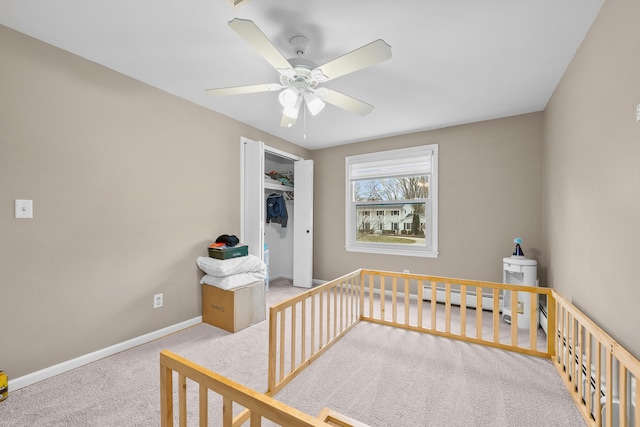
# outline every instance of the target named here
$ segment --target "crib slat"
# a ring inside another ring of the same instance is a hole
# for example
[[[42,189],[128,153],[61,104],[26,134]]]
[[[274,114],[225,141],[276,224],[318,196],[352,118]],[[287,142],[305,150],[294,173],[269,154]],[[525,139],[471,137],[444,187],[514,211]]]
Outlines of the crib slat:
[[[558,355],[562,366],[567,366],[567,361],[565,356],[567,352],[566,339],[564,328],[564,324],[565,320],[564,319],[567,313],[564,307],[560,307],[560,311],[559,313],[558,320],[560,328],[560,334],[558,335],[560,350]]]
[[[172,370],[165,366],[161,365],[160,372],[160,383],[161,405],[161,427],[173,427],[173,377]]]
[[[620,427],[626,427],[627,425],[626,418],[627,420],[627,388],[628,384],[627,379],[627,370],[625,366],[621,364],[618,364],[619,368],[619,381],[618,385],[619,395],[619,415]]]
[[[613,413],[612,409],[613,401],[613,372],[612,353],[611,348],[607,350],[605,359],[606,363],[606,371],[605,376],[606,388],[605,395],[606,403],[606,426],[613,426]]]
[[[338,293],[339,291],[342,296],[342,283],[340,283],[340,289],[338,289],[338,287],[333,288],[333,334],[334,338],[339,335],[338,334]]]
[[[232,408],[233,402],[231,398],[227,396],[223,396],[222,411],[223,423],[223,427],[232,427],[233,421],[233,412]]]
[[[363,274],[360,277],[355,279],[354,282],[355,290],[355,294],[357,299],[356,304],[358,315],[358,319],[362,319],[365,315],[366,311],[365,308],[365,288],[367,284]],[[372,296],[374,294],[368,294]]]
[[[557,323],[557,305],[555,297],[551,293],[547,293],[547,314],[548,318],[547,323],[548,328],[547,339],[547,353],[552,355],[556,355],[557,349],[557,330],[558,332]]]
[[[357,289],[355,285],[354,280],[348,282],[348,287],[346,291],[346,298],[347,310],[349,315],[346,318],[346,324],[352,323],[355,315],[355,311],[357,306],[356,301]],[[341,331],[343,330],[343,326],[341,326]]]
[[[178,384],[179,406],[179,423],[180,427],[186,427],[187,423],[187,417],[186,394],[186,377],[182,374],[178,374]]]
[[[349,282],[349,289],[347,301],[351,302],[349,305],[350,314],[347,324],[351,324],[355,321],[358,309],[357,298],[358,293],[357,292],[358,287],[355,282],[355,278]]]
[[[340,286],[340,329],[339,329],[341,333],[342,331],[343,320],[344,320],[348,322],[348,319],[343,319],[344,313],[344,298],[345,290],[344,286]]]
[[[359,293],[359,289],[361,289],[360,282],[359,284],[359,279],[354,279],[353,284],[353,314],[349,323],[352,323],[359,319],[362,312],[362,308],[357,299]]]
[[[530,296],[530,311],[529,315],[530,335],[530,347],[533,351],[537,349],[537,341],[538,311],[537,294],[532,293],[528,296]]]
[[[262,423],[261,424],[262,418],[260,415],[252,413],[250,419],[250,427],[261,427]]]
[[[483,289],[477,285],[476,290],[476,334],[478,339],[482,340],[483,333],[482,330],[482,297]]]
[[[351,301],[350,294],[351,286],[349,281],[347,281],[339,288],[340,300],[338,305],[339,309],[338,316],[339,320],[339,324],[335,331],[337,331],[336,335],[342,331],[343,327],[344,321],[348,321],[351,315]]]
[[[576,363],[575,356],[575,319],[570,313],[568,316],[568,334],[567,343],[569,358],[567,364],[569,368],[570,378],[571,382],[574,387],[576,386],[575,363]]]
[[[311,295],[310,301],[311,303],[311,336],[310,357],[314,355],[316,352],[315,342],[316,324],[316,310],[315,295]]]
[[[601,404],[601,400],[600,395],[601,391],[602,359],[602,346],[600,341],[598,340],[596,344],[596,369],[595,376],[596,374],[595,391],[595,409],[596,427],[602,427]]]
[[[330,326],[331,318],[330,314],[331,310],[331,289],[329,288],[326,293],[327,300],[326,305],[326,339],[325,343],[329,343],[331,339],[330,336],[331,330]],[[335,290],[335,286],[333,289]]]
[[[381,277],[380,278],[380,319],[382,320],[386,320],[385,309],[385,299],[386,295],[385,284],[385,277],[383,276]]]
[[[395,325],[397,322],[397,278],[394,276],[392,279],[392,321]]]
[[[495,288],[493,290],[493,342],[498,344],[499,340],[500,321],[499,316],[499,289]]]
[[[510,291],[511,297],[511,346],[517,346],[518,344],[517,340],[518,336],[518,316],[519,312],[518,307],[518,291]]]
[[[294,304],[291,308],[291,346],[290,351],[291,355],[290,358],[290,372],[295,370],[296,364],[296,359],[295,355],[296,351],[296,332],[297,328],[296,321],[297,304]]]
[[[583,396],[583,388],[584,378],[582,366],[583,362],[583,344],[584,346],[583,337],[584,334],[582,325],[578,321],[577,328],[577,345],[575,351],[575,356],[577,367],[577,371],[576,380],[578,396]]]
[[[423,315],[422,311],[423,307],[423,281],[418,279],[417,288],[418,297],[417,302],[417,315],[418,317],[417,322],[418,322],[417,326],[420,328],[424,327],[423,326]]]
[[[318,296],[319,307],[318,312],[319,310],[318,333],[319,336],[318,341],[318,349],[320,349],[324,347],[323,340],[323,324],[324,320],[323,315],[323,293],[319,293]]]
[[[307,326],[306,322],[307,318],[306,314],[307,300],[302,302],[301,313],[302,320],[301,321],[301,361],[306,361],[306,330]]]
[[[360,293],[359,290],[360,289],[357,283],[355,278],[349,282],[347,290],[347,301],[351,307],[351,315],[347,319],[345,323],[345,329],[347,325],[353,323],[354,319],[358,312],[358,308],[360,307],[359,298]]]
[[[445,285],[445,331],[450,334],[451,331],[451,286],[450,282],[446,282]]]
[[[586,377],[587,379],[586,384],[586,388],[584,393],[586,406],[587,408],[587,413],[592,414],[593,401],[591,395],[591,374],[592,360],[591,337],[591,333],[588,331],[586,331],[585,342],[584,350],[586,354]]]
[[[373,277],[371,274],[369,277],[369,317],[373,318],[374,301],[373,294],[374,296],[373,285]]]
[[[435,281],[431,281],[431,328],[434,332],[436,329],[436,324],[437,312],[436,308],[437,288],[437,284]]]
[[[276,385],[276,375],[277,367],[276,369],[277,353],[277,334],[278,330],[277,325],[279,314],[271,306],[269,314],[269,337],[270,335],[269,344],[268,371],[268,390],[274,390]]]
[[[460,287],[460,335],[464,337],[466,336],[466,302],[467,290],[466,285],[462,284]]]
[[[636,397],[635,402],[635,426],[640,426],[640,379],[638,376],[634,376],[635,386],[636,393],[635,394]]]
[[[404,282],[404,318],[405,318],[404,323],[405,325],[409,325],[409,312],[410,304],[409,297],[410,299],[409,288],[409,279],[405,277]]]
[[[284,352],[285,344],[285,336],[286,314],[286,310],[283,310],[281,314],[280,321],[280,352],[279,359],[280,363],[280,367],[279,378],[281,382],[284,377],[285,363],[285,350]]]
[[[204,427],[208,426],[208,389],[204,384],[200,384],[199,387],[199,426]]]

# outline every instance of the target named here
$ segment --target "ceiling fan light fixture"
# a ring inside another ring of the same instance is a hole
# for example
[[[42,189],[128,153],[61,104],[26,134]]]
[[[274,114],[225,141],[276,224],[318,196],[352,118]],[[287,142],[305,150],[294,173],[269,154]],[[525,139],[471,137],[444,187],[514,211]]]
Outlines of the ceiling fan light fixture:
[[[299,108],[289,107],[285,107],[282,112],[283,114],[291,119],[297,119],[299,111]]]
[[[280,92],[279,97],[279,101],[282,106],[286,109],[286,108],[295,106],[298,102],[300,97],[297,89],[293,87],[289,87]]]
[[[304,96],[305,103],[311,114],[315,116],[321,112],[325,108],[325,104],[317,95],[312,92],[307,92]]]
[[[284,106],[283,111],[283,115],[284,115],[294,120],[298,118],[299,111],[302,103],[302,96],[298,96],[296,102],[291,106]]]

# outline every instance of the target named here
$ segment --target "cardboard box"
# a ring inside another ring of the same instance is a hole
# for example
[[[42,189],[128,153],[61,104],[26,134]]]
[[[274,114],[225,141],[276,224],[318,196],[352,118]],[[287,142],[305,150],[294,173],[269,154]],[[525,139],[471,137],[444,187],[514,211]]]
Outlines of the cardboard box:
[[[231,332],[236,332],[262,321],[266,319],[266,306],[265,285],[263,281],[259,281],[248,285],[230,290],[225,290],[212,286],[206,284],[202,285],[202,318],[204,322],[209,324]]]
[[[235,258],[248,255],[248,245],[238,245],[233,247],[215,248],[208,248],[209,254],[210,257],[223,260],[228,259]]]

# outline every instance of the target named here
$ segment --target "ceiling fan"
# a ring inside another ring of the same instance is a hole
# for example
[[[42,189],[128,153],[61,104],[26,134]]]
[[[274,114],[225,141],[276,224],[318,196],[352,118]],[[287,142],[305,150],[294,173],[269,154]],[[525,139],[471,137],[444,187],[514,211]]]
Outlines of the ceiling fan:
[[[207,89],[206,94],[214,96],[220,96],[264,92],[279,91],[279,101],[283,108],[281,126],[289,127],[294,125],[302,105],[305,104],[311,114],[315,116],[321,111],[327,103],[360,115],[369,114],[373,109],[372,105],[331,89],[318,86],[328,81],[381,62],[391,58],[391,47],[383,40],[379,39],[320,66],[302,57],[309,45],[309,40],[303,36],[294,36],[289,40],[297,56],[287,60],[281,53],[252,21],[235,18],[227,24],[280,73],[280,83],[272,83],[223,88]]]

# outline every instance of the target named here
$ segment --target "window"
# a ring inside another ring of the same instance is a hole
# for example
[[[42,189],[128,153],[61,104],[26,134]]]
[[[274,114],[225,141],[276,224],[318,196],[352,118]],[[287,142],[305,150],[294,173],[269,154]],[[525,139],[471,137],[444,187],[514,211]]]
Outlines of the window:
[[[429,257],[437,258],[437,176],[438,148],[437,144],[346,157],[346,251]]]

